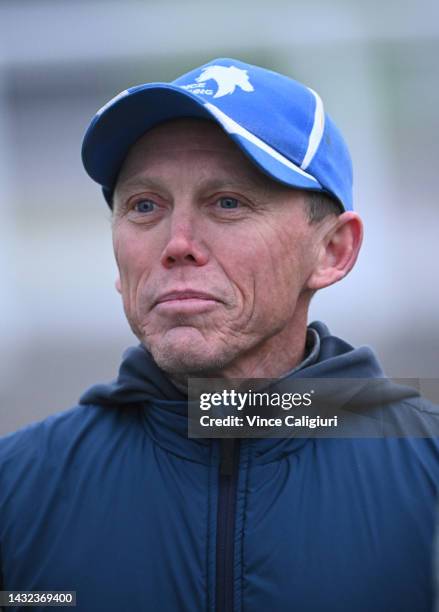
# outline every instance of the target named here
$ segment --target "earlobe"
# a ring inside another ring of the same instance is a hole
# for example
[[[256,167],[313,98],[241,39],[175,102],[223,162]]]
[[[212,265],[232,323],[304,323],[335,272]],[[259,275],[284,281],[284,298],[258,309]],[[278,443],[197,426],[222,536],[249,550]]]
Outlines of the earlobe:
[[[116,279],[115,283],[115,287],[117,291],[121,294],[122,292],[121,287],[121,283],[119,275]]]
[[[308,280],[308,288],[312,290],[317,290],[328,286],[340,280],[346,276],[354,266],[358,256],[362,241],[363,233],[363,226],[360,218],[356,213],[350,212],[345,212],[338,217],[336,224],[331,226],[324,238],[322,239],[317,263],[315,268]]]

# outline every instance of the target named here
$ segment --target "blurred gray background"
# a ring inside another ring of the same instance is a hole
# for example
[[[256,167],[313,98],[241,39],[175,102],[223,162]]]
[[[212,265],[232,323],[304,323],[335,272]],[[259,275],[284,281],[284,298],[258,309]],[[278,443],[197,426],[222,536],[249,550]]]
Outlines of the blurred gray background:
[[[0,5],[0,276],[0,435],[73,405],[86,387],[115,377],[123,349],[137,342],[128,327],[114,283],[116,272],[112,256],[109,213],[98,188],[86,175],[80,160],[81,139],[94,112],[115,94],[129,86],[153,80],[167,81],[218,56],[231,56],[283,72],[317,90],[347,139],[354,159],[356,208],[365,221],[365,242],[356,268],[345,281],[320,293],[313,302],[310,319],[323,319],[336,334],[356,345],[367,344],[374,346],[388,374],[395,377],[439,377],[439,296],[437,268],[439,260],[439,213],[437,199],[439,112],[439,3],[420,0],[405,3],[380,0],[288,1],[155,2],[1,0]]]

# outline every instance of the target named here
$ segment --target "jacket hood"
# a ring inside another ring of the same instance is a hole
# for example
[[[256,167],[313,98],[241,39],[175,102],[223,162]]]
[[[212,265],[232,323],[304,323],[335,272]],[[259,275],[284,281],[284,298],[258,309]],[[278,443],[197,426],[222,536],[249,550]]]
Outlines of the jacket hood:
[[[79,404],[89,404],[110,406],[141,404],[152,402],[178,403],[187,401],[187,396],[176,387],[154,361],[151,355],[142,344],[125,351],[117,379],[107,384],[99,384],[92,387],[81,396]],[[320,322],[313,322],[309,327],[317,332],[320,340],[318,356],[315,362],[292,373],[291,377],[308,378],[375,378],[384,377],[383,371],[372,349],[366,346],[355,349],[349,344],[341,339],[332,335],[326,325]]]

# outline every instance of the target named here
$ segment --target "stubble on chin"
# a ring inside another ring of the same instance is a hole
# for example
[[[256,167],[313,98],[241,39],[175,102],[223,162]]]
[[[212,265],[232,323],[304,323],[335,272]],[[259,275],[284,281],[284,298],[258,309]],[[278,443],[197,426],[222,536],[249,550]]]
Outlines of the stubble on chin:
[[[148,349],[157,365],[168,374],[181,380],[191,376],[207,377],[213,373],[221,371],[230,361],[233,351],[228,347],[211,339],[205,338],[195,330],[191,333],[182,333],[171,329],[158,339],[144,337],[143,342]]]

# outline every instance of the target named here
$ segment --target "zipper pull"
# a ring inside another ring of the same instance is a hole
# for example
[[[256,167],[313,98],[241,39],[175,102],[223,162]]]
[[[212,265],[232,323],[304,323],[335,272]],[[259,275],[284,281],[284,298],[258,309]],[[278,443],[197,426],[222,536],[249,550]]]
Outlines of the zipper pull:
[[[234,462],[236,447],[235,443],[237,439],[233,438],[220,438],[220,475],[227,476],[231,476],[233,473]]]

